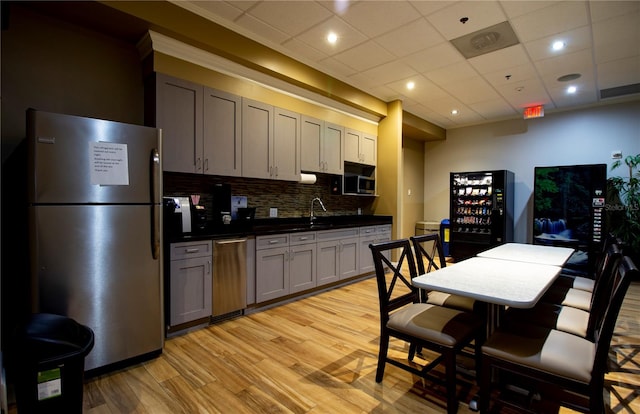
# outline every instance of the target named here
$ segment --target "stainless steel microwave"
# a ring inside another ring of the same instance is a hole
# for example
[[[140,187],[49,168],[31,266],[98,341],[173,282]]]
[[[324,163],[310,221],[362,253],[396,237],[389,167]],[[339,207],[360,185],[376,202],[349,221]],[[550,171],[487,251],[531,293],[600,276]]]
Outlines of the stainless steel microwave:
[[[375,180],[371,178],[365,176],[356,175],[344,176],[344,193],[372,194],[375,194]]]

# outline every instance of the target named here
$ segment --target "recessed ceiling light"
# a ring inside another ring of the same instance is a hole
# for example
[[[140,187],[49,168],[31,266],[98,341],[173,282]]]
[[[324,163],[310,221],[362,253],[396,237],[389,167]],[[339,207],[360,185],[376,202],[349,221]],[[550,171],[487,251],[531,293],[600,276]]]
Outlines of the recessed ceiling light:
[[[327,41],[332,44],[335,44],[337,41],[338,37],[336,33],[332,32],[330,32],[327,36]]]
[[[457,109],[453,109],[451,112],[452,116],[453,114],[454,116],[459,114],[459,111]]]
[[[567,89],[567,93],[572,94],[576,93],[577,89],[577,87],[575,86],[569,86]]]
[[[407,82],[406,86],[408,90],[413,90],[415,86],[415,83],[412,81],[408,81],[410,82]]]
[[[556,41],[552,43],[552,48],[554,51],[558,51],[564,49],[565,45],[566,44],[562,41]]]

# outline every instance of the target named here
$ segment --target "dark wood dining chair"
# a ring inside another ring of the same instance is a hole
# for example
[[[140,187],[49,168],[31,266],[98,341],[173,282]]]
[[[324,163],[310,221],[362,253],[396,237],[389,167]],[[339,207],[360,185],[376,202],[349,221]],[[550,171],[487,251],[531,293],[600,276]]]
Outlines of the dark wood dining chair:
[[[411,242],[414,250],[418,274],[424,274],[446,267],[446,260],[440,237],[438,233],[432,233],[430,234],[419,235],[410,237]],[[453,308],[459,310],[475,312],[486,318],[488,305],[484,302],[468,297],[436,291],[421,289],[422,302]]]
[[[560,330],[589,339],[593,341],[596,329],[602,319],[613,288],[613,274],[615,267],[622,256],[622,252],[616,244],[611,244],[602,259],[599,280],[591,296],[590,310],[585,310],[574,307],[545,302],[539,303],[532,308],[524,309],[508,308],[505,313],[502,324],[506,326],[516,326],[523,323],[531,324]]]
[[[488,413],[491,406],[492,380],[495,376],[499,382],[503,373],[511,382],[521,378],[530,390],[534,389],[541,394],[541,401],[550,401],[583,412],[599,414],[604,413],[604,378],[607,368],[611,340],[621,306],[631,280],[639,277],[639,271],[630,258],[626,256],[619,260],[613,274],[615,283],[601,323],[597,328],[594,341],[561,331],[530,325],[522,325],[515,329],[499,329],[490,336],[482,348],[482,362],[479,403],[481,413]]]
[[[379,300],[381,330],[376,382],[380,383],[383,379],[386,363],[391,364],[435,383],[444,385],[446,392],[447,413],[457,413],[459,403],[457,398],[456,377],[456,355],[466,346],[475,341],[476,357],[476,375],[479,368],[480,347],[485,338],[484,321],[475,314],[432,304],[421,303],[418,288],[412,285],[412,278],[418,275],[409,239],[403,239],[368,245],[372,252],[375,268]],[[409,343],[408,363],[387,356],[391,336]],[[412,362],[417,347],[428,349],[439,355],[432,361],[423,365]],[[430,371],[443,362],[445,370],[445,380],[443,384],[439,377],[431,375]],[[389,253],[395,250],[397,261],[391,261]]]

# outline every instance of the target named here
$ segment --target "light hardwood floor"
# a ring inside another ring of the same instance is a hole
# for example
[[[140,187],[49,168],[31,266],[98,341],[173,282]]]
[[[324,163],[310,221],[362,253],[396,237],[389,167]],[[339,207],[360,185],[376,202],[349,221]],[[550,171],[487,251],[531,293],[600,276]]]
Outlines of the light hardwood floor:
[[[382,384],[375,383],[379,331],[377,294],[375,278],[366,280],[246,316],[223,322],[166,341],[164,351],[158,358],[112,373],[89,379],[84,387],[84,412],[93,414],[112,413],[332,413],[446,413],[443,398],[434,397],[434,385],[388,364]],[[618,322],[611,349],[612,368],[606,386],[612,413],[640,413],[640,282],[634,282],[625,300]],[[406,357],[406,344],[396,341],[391,343],[391,353],[401,358]],[[475,392],[475,388],[464,381],[460,393],[467,401]],[[467,405],[461,402],[459,413],[471,413]],[[561,414],[573,411],[561,409]],[[14,405],[9,412],[17,412]]]

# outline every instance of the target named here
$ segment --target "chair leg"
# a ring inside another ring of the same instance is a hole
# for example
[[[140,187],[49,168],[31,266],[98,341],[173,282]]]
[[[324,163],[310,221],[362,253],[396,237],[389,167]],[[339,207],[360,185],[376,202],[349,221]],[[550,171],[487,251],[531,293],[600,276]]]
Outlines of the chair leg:
[[[453,350],[446,352],[445,358],[446,360],[445,368],[447,395],[447,414],[456,414],[458,410],[458,403],[456,383],[456,363],[455,352]]]
[[[408,355],[408,359],[409,361],[413,361],[418,345],[414,343],[410,343]]]
[[[490,402],[491,388],[491,365],[488,357],[483,357],[481,364],[481,374],[479,384],[480,388],[479,393],[479,410],[481,414],[489,413]]]
[[[389,336],[383,332],[380,337],[379,353],[378,360],[378,364],[376,374],[376,378],[375,380],[378,384],[382,381],[384,373],[387,356],[389,343]]]

